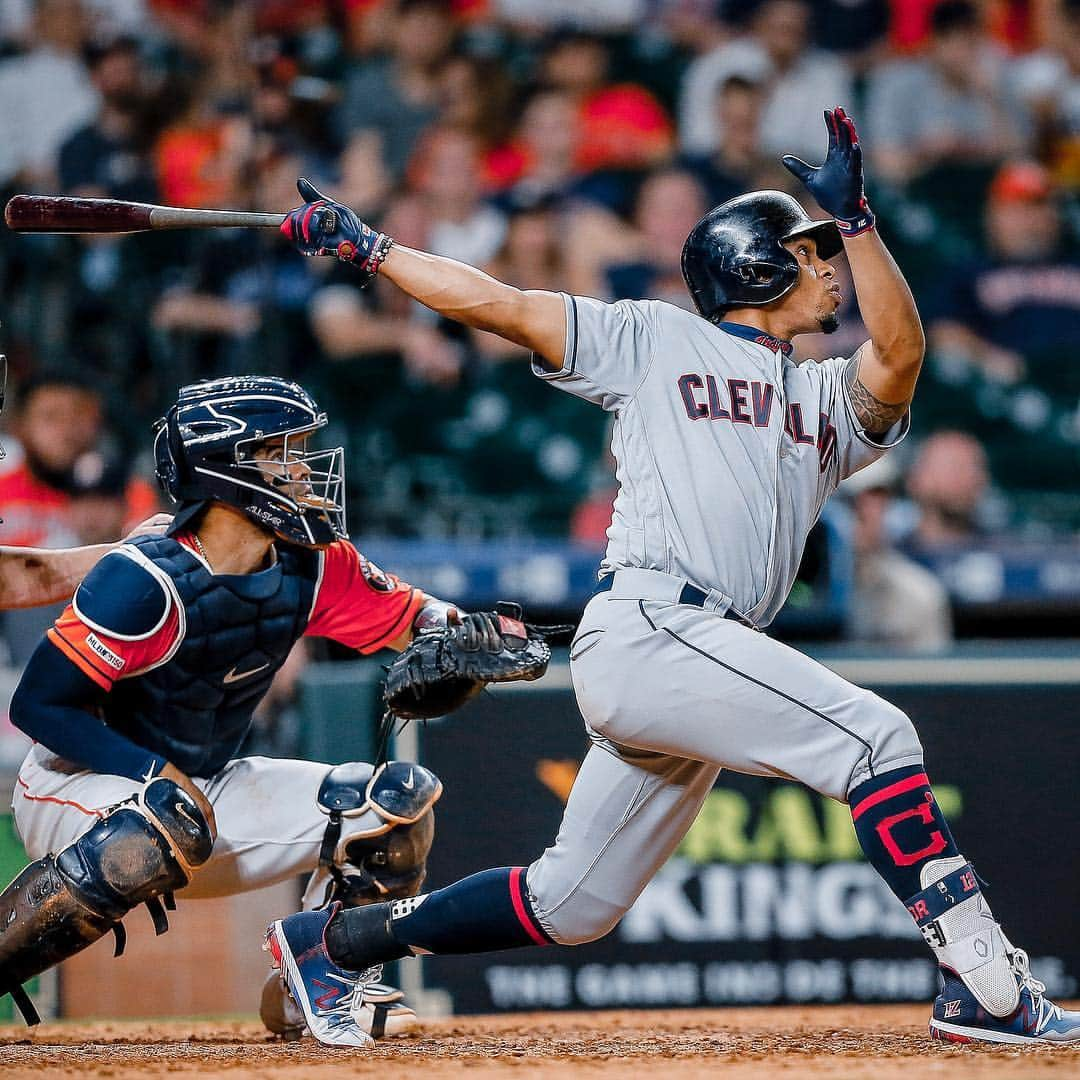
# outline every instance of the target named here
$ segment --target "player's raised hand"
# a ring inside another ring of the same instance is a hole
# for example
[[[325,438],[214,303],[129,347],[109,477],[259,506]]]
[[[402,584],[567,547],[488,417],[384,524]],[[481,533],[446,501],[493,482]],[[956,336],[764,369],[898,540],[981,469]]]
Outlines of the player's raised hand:
[[[862,156],[862,151],[854,124],[841,107],[825,111],[824,115],[829,134],[826,158],[821,166],[815,167],[796,157],[786,154],[782,159],[783,165],[804,184],[821,207],[834,217],[843,236],[852,237],[874,227],[875,219],[865,198]]]
[[[374,230],[359,219],[355,212],[347,206],[323,196],[307,178],[300,178],[296,185],[304,203],[290,211],[280,228],[283,235],[290,239],[301,253],[311,256],[332,255],[355,266],[366,275],[365,285],[374,276],[393,242],[391,238]]]

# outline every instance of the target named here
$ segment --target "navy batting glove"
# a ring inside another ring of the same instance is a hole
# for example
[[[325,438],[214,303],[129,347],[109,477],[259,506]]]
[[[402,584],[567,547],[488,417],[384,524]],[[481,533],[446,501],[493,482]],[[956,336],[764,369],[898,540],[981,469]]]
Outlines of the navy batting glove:
[[[839,106],[832,110],[825,110],[824,115],[829,132],[828,151],[823,165],[815,168],[799,158],[787,155],[782,158],[782,164],[804,184],[821,207],[834,218],[842,235],[849,238],[874,228],[875,218],[867,203],[864,190],[862,151],[853,122]]]
[[[309,256],[334,255],[340,260],[355,266],[365,275],[365,284],[374,277],[393,242],[391,238],[372,229],[360,220],[351,208],[326,198],[305,178],[300,178],[296,186],[305,203],[290,211],[280,227],[282,234],[291,240],[300,252]]]

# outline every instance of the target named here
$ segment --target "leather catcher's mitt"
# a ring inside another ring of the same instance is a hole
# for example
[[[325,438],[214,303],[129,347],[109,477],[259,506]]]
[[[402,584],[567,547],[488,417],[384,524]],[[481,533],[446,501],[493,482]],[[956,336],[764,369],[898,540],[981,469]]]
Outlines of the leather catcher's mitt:
[[[495,611],[465,615],[459,624],[424,631],[397,657],[389,668],[384,687],[384,700],[387,710],[400,719],[424,719],[442,716],[457,709],[490,683],[539,679],[545,672],[552,655],[546,639],[570,629],[563,627],[537,627],[522,622],[522,610],[519,604],[499,601]]]

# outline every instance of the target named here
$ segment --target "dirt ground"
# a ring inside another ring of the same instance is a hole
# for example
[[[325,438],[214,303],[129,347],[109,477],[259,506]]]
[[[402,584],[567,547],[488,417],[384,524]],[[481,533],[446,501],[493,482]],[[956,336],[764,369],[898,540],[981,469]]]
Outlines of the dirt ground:
[[[938,1076],[954,1078],[1080,1077],[1080,1049],[959,1046],[931,1042],[926,1035],[927,1008],[866,1006],[653,1012],[612,1012],[448,1018],[429,1022],[420,1036],[383,1043],[371,1052],[327,1050],[307,1039],[290,1045],[269,1040],[258,1024],[248,1021],[109,1022],[43,1025],[36,1030],[0,1026],[0,1075],[6,1080],[70,1077],[132,1080],[169,1075],[269,1080],[338,1080],[371,1077],[422,1075],[428,1080],[452,1076],[585,1078],[589,1080],[642,1080],[643,1070],[659,1066],[665,1078],[715,1077],[720,1067],[726,1080],[816,1077],[867,1080]]]

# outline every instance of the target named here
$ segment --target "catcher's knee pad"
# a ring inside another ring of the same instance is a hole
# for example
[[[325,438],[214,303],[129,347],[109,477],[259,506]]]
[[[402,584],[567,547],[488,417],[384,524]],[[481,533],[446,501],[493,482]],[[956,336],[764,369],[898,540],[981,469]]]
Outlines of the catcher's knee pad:
[[[134,907],[144,902],[150,910],[159,934],[168,928],[160,897],[172,907],[172,892],[188,883],[194,870],[209,858],[213,841],[209,827],[195,801],[171,780],[159,778],[150,781],[131,801],[120,804],[57,855],[50,854],[26,867],[0,896],[0,993],[11,992],[28,1022],[36,1023],[36,1014],[21,987],[26,980],[82,950],[112,929],[117,935],[116,956],[123,950],[124,936],[120,920]]]
[[[434,838],[433,806],[442,793],[442,784],[430,770],[410,762],[390,762],[376,769],[368,763],[346,763],[331,769],[322,783],[317,798],[319,809],[329,817],[320,852],[319,866],[304,896],[305,907],[318,907],[335,900],[353,906],[416,895],[426,876],[426,860]]]

